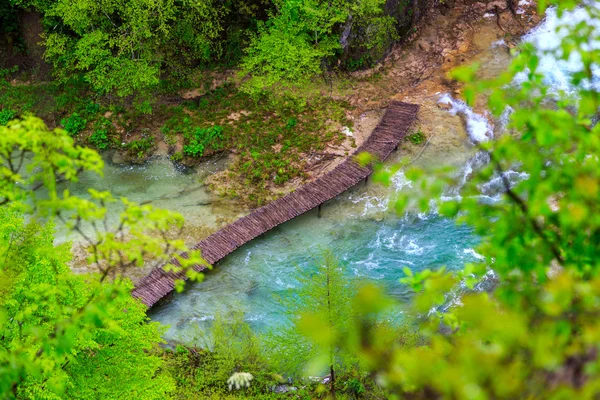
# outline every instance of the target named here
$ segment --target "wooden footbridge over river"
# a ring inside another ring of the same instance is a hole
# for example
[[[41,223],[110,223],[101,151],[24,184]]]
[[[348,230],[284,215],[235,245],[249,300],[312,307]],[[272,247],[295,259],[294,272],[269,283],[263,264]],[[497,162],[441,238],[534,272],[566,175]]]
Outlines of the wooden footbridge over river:
[[[200,250],[203,258],[210,264],[214,264],[238,248],[277,226],[321,205],[327,201],[337,196],[369,176],[373,171],[370,166],[361,166],[351,157],[331,171],[291,193],[260,208],[211,235],[198,243],[193,249]],[[419,106],[400,102],[392,102],[380,122],[366,141],[353,154],[367,152],[384,161],[405,136],[416,117]],[[139,282],[131,294],[150,307],[173,290],[175,286],[175,280],[186,279],[185,273],[166,272],[161,268],[157,268]],[[206,267],[198,264],[195,269],[202,272]],[[175,259],[174,264],[179,265]]]

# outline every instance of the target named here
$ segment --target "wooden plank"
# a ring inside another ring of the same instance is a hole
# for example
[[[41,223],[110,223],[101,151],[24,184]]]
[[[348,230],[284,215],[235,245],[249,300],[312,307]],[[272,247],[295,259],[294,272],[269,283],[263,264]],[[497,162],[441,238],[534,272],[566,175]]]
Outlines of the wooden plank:
[[[201,241],[191,248],[200,250],[204,259],[210,264],[214,264],[241,246],[277,226],[316,207],[340,194],[369,176],[372,172],[371,167],[363,167],[354,162],[354,155],[367,151],[380,160],[385,160],[405,136],[416,117],[419,106],[400,102],[391,102],[381,121],[364,143],[345,161],[328,173],[288,195],[254,211]],[[176,279],[186,279],[185,273],[164,272],[161,268],[153,271],[147,276],[141,279],[131,294],[150,307],[174,289]],[[194,270],[201,271],[207,268],[203,265],[195,265]],[[182,254],[182,258],[188,258],[188,254]],[[171,260],[176,265],[180,265],[176,260]]]

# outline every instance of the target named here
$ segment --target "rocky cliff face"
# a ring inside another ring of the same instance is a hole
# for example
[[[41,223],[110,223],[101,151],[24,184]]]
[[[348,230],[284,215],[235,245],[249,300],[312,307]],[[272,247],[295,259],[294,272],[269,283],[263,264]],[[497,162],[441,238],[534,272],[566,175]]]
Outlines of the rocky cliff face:
[[[371,24],[362,24],[351,16],[341,28],[340,39],[343,49],[343,53],[341,57],[342,63],[345,68],[352,71],[370,68],[386,56],[394,43],[405,41],[411,37],[419,25],[425,18],[440,15],[444,16],[450,13],[452,9],[458,6],[476,7],[493,14],[499,13],[509,9],[514,10],[515,0],[387,0],[384,8],[385,15],[393,18],[393,35],[388,35],[381,41],[379,46],[372,46],[373,30],[382,28]]]
[[[340,39],[343,49],[341,60],[344,67],[350,70],[357,70],[371,67],[385,57],[394,43],[406,40],[414,31],[415,26],[427,15],[438,7],[451,7],[446,3],[453,3],[453,0],[447,0],[440,4],[440,0],[387,0],[384,7],[385,16],[392,18],[388,20],[393,23],[392,27],[386,24],[362,23],[351,15],[342,28],[340,35]],[[378,37],[374,43],[374,36]]]

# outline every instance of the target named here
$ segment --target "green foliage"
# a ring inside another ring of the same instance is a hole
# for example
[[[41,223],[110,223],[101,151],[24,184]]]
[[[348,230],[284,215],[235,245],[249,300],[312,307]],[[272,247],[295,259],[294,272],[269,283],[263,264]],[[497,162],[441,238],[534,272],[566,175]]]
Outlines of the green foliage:
[[[394,18],[384,15],[383,7],[386,2],[379,0],[332,1],[306,0],[295,1],[287,0],[274,1],[277,11],[267,22],[258,24],[258,33],[253,36],[241,65],[242,75],[250,74],[251,78],[243,84],[242,89],[254,97],[259,98],[269,91],[272,96],[293,95],[290,89],[297,90],[309,83],[312,78],[323,72],[323,60],[335,56],[341,49],[338,27],[348,21],[364,33],[362,40],[366,49],[382,48],[390,37],[394,38]]]
[[[0,32],[4,34],[14,33],[18,32],[19,28],[19,20],[18,11],[13,5],[11,1],[4,0],[0,2]],[[2,78],[1,73],[0,78]]]
[[[280,299],[288,317],[287,326],[272,335],[272,347],[276,353],[285,353],[286,357],[275,357],[280,370],[295,377],[319,376],[329,373],[333,374],[331,382],[331,392],[334,393],[336,383],[335,376],[347,371],[353,363],[358,362],[352,354],[343,351],[339,344],[342,339],[352,337],[357,333],[350,329],[350,322],[353,317],[351,300],[356,290],[356,284],[345,277],[335,257],[329,252],[324,252],[321,259],[315,260],[316,270],[308,271],[300,276],[300,288],[295,296]],[[316,360],[312,365],[310,360]]]
[[[512,110],[509,128],[517,134],[504,136],[479,146],[490,158],[489,164],[473,172],[460,197],[443,203],[439,210],[449,216],[458,216],[458,222],[471,225],[483,242],[476,250],[486,258],[480,263],[468,264],[458,273],[426,270],[414,275],[409,270],[403,282],[416,291],[410,312],[423,316],[420,328],[427,341],[422,346],[391,349],[382,345],[378,332],[368,326],[369,317],[382,314],[385,298],[375,293],[360,293],[357,297],[357,326],[362,328],[358,347],[348,340],[345,348],[355,350],[383,385],[401,398],[494,399],[534,398],[553,399],[595,398],[599,396],[600,284],[600,208],[600,126],[595,121],[600,102],[600,93],[589,85],[600,62],[600,50],[588,48],[589,43],[600,39],[591,34],[591,22],[563,28],[564,36],[556,57],[582,59],[582,69],[572,75],[570,82],[577,90],[577,96],[554,95],[548,90],[538,69],[539,58],[532,46],[524,45],[505,74],[491,81],[476,81],[471,69],[460,69],[454,76],[468,82],[463,93],[471,105],[479,94],[489,95],[489,109],[499,118],[508,105]],[[441,182],[454,182],[451,176],[434,181],[414,169],[408,178],[424,189],[425,197],[417,200],[426,210],[432,197],[439,199]],[[494,178],[504,186],[504,196],[501,202],[478,201],[479,187]],[[472,291],[475,284],[490,274],[490,267],[499,283],[492,292]],[[517,169],[528,173],[527,179],[510,183],[505,171]],[[449,294],[461,294],[460,306],[446,308]],[[509,85],[517,73],[525,73],[528,79],[521,86]],[[591,18],[600,19],[600,13],[595,6],[587,6]],[[557,4],[563,10],[574,6],[576,2],[561,2]]]
[[[74,140],[61,129],[50,131],[42,121],[31,116],[0,126],[0,156],[6,161],[1,165],[0,196],[0,245],[3,255],[0,267],[0,397],[41,398],[139,397],[142,392],[144,398],[163,398],[175,388],[170,377],[161,372],[162,360],[153,353],[158,350],[161,331],[157,325],[148,323],[144,306],[131,297],[131,283],[120,275],[127,269],[146,264],[146,259],[157,260],[159,265],[175,257],[179,259],[188,277],[197,279],[199,274],[189,268],[188,260],[178,257],[176,253],[188,250],[181,240],[172,237],[173,230],[182,229],[182,216],[166,211],[138,205],[122,198],[123,208],[116,228],[112,229],[107,225],[105,203],[117,201],[109,194],[90,189],[91,200],[82,200],[56,188],[59,182],[76,180],[83,171],[101,173],[102,160],[94,151],[72,145]],[[55,247],[51,225],[42,226],[39,221],[54,217],[72,231],[80,233],[89,248],[88,265],[96,274],[75,275],[69,271],[69,245]],[[192,263],[203,263],[198,254],[193,252],[190,259]],[[86,228],[94,228],[94,237],[86,235]]]
[[[125,396],[145,391],[148,398],[161,398],[174,387],[168,375],[157,374],[163,362],[148,351],[156,348],[162,331],[156,323],[148,323],[144,307],[128,295],[129,284],[105,285],[100,291],[97,277],[76,275],[69,271],[69,247],[64,245],[57,248],[53,247],[52,224],[45,227],[32,222],[26,224],[17,207],[2,207],[0,211],[1,247],[5,256],[1,270],[3,285],[0,294],[0,315],[2,315],[0,353],[0,393],[6,394],[12,391],[20,398],[34,398],[42,395],[46,398],[60,398],[63,392],[70,398]],[[14,389],[7,385],[21,379],[23,383]],[[119,300],[111,300],[116,294]]]
[[[367,282],[358,282],[355,277],[345,275],[338,261],[331,252],[325,251],[315,260],[315,268],[299,271],[300,288],[294,293],[278,299],[284,310],[285,319],[282,327],[270,332],[265,338],[265,350],[269,355],[270,363],[276,370],[300,381],[309,377],[329,375],[330,379],[326,389],[321,383],[312,386],[315,394],[327,391],[333,396],[345,393],[351,398],[389,398],[389,393],[378,388],[368,372],[372,362],[359,351],[363,333],[367,331],[378,338],[378,351],[393,351],[402,348],[414,348],[422,343],[422,338],[407,319],[403,319],[402,326],[398,321],[397,304],[382,293],[381,289]],[[367,309],[362,305],[374,298],[378,299],[377,309]]]
[[[320,99],[308,105],[300,112],[287,106],[273,108],[270,103],[254,102],[250,96],[240,91],[233,84],[225,84],[209,92],[196,101],[180,106],[164,110],[169,117],[160,129],[168,144],[176,144],[178,135],[184,135],[184,145],[190,144],[187,138],[192,138],[198,126],[223,126],[222,137],[215,141],[216,147],[204,144],[204,156],[215,150],[233,149],[238,155],[234,162],[228,166],[227,184],[236,186],[229,191],[219,191],[222,195],[239,196],[253,204],[260,204],[273,197],[269,187],[284,184],[292,179],[305,177],[303,171],[311,159],[305,155],[323,150],[328,143],[339,143],[346,138],[339,130],[339,126],[351,126],[352,122],[347,119],[345,111],[349,107],[345,103]],[[188,158],[186,162],[193,161]]]
[[[152,114],[153,109],[150,100],[144,99],[142,100],[134,103],[134,106],[135,110],[143,114],[148,114],[146,115]]]
[[[175,162],[179,162],[182,161],[183,157],[183,153],[181,152],[174,152],[170,157],[171,160]]]
[[[227,379],[236,372],[250,372],[254,378],[249,388],[242,391],[239,396],[243,398],[280,398],[275,395],[269,395],[270,388],[277,384],[281,378],[271,372],[264,355],[259,338],[245,321],[242,312],[233,312],[226,315],[217,315],[210,331],[201,333],[201,340],[205,348],[177,346],[174,352],[167,353],[167,369],[177,382],[176,396],[180,398],[224,398],[229,395],[233,398],[238,397],[228,389]]]
[[[333,59],[341,54],[340,34],[345,25],[350,25],[362,53],[377,49],[377,56],[366,55],[376,60],[396,37],[395,19],[384,12],[385,0],[324,1],[320,0],[247,0],[243,2],[220,2],[213,0],[198,2],[188,0],[157,2],[142,0],[98,3],[90,0],[17,0],[1,5],[3,26],[8,33],[18,30],[18,13],[23,9],[39,11],[43,15],[45,56],[52,65],[56,77],[61,84],[74,79],[85,81],[97,94],[121,97],[134,96],[135,107],[148,114],[153,93],[166,78],[172,88],[189,85],[197,79],[198,66],[211,68],[217,66],[233,67],[241,65],[242,75],[250,74],[251,78],[244,86],[244,90],[259,99],[265,92],[280,88],[299,88],[323,71],[327,59]],[[300,95],[293,93],[286,93],[293,98]]]
[[[105,150],[109,147],[110,143],[108,133],[109,132],[105,129],[98,129],[93,132],[89,139],[90,143],[100,150]]]
[[[348,59],[345,63],[345,67],[350,71],[357,71],[368,68],[373,66],[373,62],[370,57],[371,56],[362,56],[356,59]]]
[[[19,67],[15,65],[16,66],[14,66],[10,68],[0,68],[0,87],[7,86],[8,86],[7,78],[11,77],[9,76],[16,73],[19,69]]]
[[[272,16],[267,23],[259,23],[258,28],[258,34],[252,40],[242,64],[243,73],[252,73],[252,79],[244,84],[245,90],[255,96],[261,96],[266,89],[273,87],[299,86],[306,83],[321,71],[321,61],[324,57],[333,55],[339,44],[337,38],[333,33],[333,26],[344,21],[345,17],[343,11],[335,7],[329,8],[321,7],[318,1],[311,0],[296,2],[286,0],[277,2],[278,14]]]
[[[126,145],[127,150],[130,155],[139,159],[146,157],[147,153],[152,149],[153,149],[155,144],[155,140],[154,136],[148,135],[144,135],[139,139],[133,140]]]
[[[87,120],[82,117],[77,113],[73,113],[71,116],[61,120],[61,124],[70,136],[75,136],[85,129],[87,125]]]
[[[57,181],[75,179],[79,170],[88,170],[92,172],[101,173],[103,166],[102,160],[94,151],[73,145],[73,139],[62,130],[58,129],[50,131],[40,119],[28,116],[21,120],[13,120],[6,126],[0,126],[0,156],[5,160],[14,160],[18,162],[5,163],[0,166],[3,178],[0,187],[0,203],[6,203],[16,201],[23,201],[31,195],[36,201],[35,192],[31,193],[28,188],[37,187],[39,182],[43,183],[51,199],[57,198],[56,187]],[[29,159],[26,172],[24,160],[27,156]]]
[[[288,119],[286,126],[286,128],[290,129],[295,128],[298,122],[297,118],[293,117],[292,117]]]
[[[353,378],[348,380],[345,384],[345,391],[357,398],[358,398],[365,394],[366,390],[365,387],[361,381],[355,378]]]
[[[110,147],[111,141],[110,134],[113,128],[110,120],[102,117],[94,123],[94,130],[92,134],[87,140],[98,149],[101,150],[105,150]],[[99,106],[96,110],[96,113],[99,108]]]
[[[204,153],[205,149],[210,147],[211,149],[216,150],[220,149],[222,145],[221,142],[223,138],[223,128],[220,126],[214,126],[207,128],[196,127],[192,132],[187,132],[184,136],[187,142],[183,148],[183,154],[194,157],[201,157]]]
[[[62,29],[52,29],[46,36],[46,57],[53,65],[60,80],[65,81],[72,75],[81,74],[94,90],[102,94],[110,93],[122,97],[134,94],[139,95],[158,85],[160,75],[166,68],[176,70],[197,60],[207,60],[220,53],[216,41],[221,31],[222,6],[208,2],[154,2],[135,0],[108,3],[98,6],[95,2],[87,0],[66,1],[59,0],[50,2],[40,2],[36,4],[45,17],[53,20]]]
[[[411,143],[415,145],[419,145],[425,142],[426,138],[422,131],[418,131],[410,135],[406,136],[405,140],[407,140],[411,142]]]
[[[96,103],[92,102],[89,103],[85,105],[85,113],[88,115],[93,115],[99,112],[100,108],[100,105]]]
[[[13,119],[16,115],[15,111],[14,111],[10,109],[4,109],[0,110],[0,125],[5,126],[9,121]]]

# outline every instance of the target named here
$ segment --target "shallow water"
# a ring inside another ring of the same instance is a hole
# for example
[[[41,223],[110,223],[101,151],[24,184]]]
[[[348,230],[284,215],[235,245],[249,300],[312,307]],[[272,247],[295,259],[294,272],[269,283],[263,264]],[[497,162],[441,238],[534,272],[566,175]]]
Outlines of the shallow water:
[[[394,297],[404,301],[410,296],[408,289],[399,283],[404,266],[414,270],[446,266],[451,269],[459,268],[466,262],[478,261],[481,257],[474,251],[479,239],[468,229],[433,213],[426,215],[415,213],[399,216],[387,211],[389,200],[396,192],[411,190],[411,185],[400,172],[390,187],[360,185],[324,205],[321,219],[314,210],[275,229],[241,248],[220,262],[202,283],[188,285],[184,293],[170,295],[150,311],[151,319],[171,326],[165,336],[166,340],[194,341],[200,332],[209,327],[216,314],[233,310],[242,310],[251,326],[260,331],[271,329],[281,323],[281,312],[274,295],[291,295],[298,286],[297,269],[313,268],[320,251],[328,249],[338,256],[348,279],[371,279],[385,286]],[[186,173],[177,169],[167,160],[154,160],[142,166],[124,167],[108,165],[104,177],[86,176],[70,190],[80,195],[90,187],[100,190],[110,190],[117,196],[124,195],[133,200],[180,212],[185,216],[189,225],[216,227],[218,217],[234,218],[239,212],[211,197],[202,184],[202,178],[223,165],[208,163]],[[474,155],[473,146],[457,147],[457,151],[441,158],[439,153],[426,151],[416,163],[425,166],[445,163],[464,166],[458,173],[459,188],[474,168],[486,162],[481,154]],[[491,127],[484,118],[456,101],[451,111],[462,116],[468,129],[464,136],[477,140],[490,139],[501,130],[506,122],[506,115]],[[483,77],[491,77],[503,70],[510,60],[505,44],[499,40],[479,56]],[[502,189],[497,178],[482,186],[482,201],[497,201]],[[553,35],[543,26],[556,23],[551,12],[545,24],[533,31],[527,40],[534,41],[532,34]],[[511,171],[511,180],[526,179],[526,174]],[[449,197],[459,196],[458,188],[449,188],[445,194]],[[556,73],[556,64],[547,61],[541,65]],[[396,162],[401,156],[396,153],[388,163]],[[118,209],[112,209],[113,220]],[[443,120],[437,126],[444,129]],[[455,101],[446,96],[447,103]]]
[[[401,172],[394,177],[391,187],[361,184],[324,205],[320,220],[315,210],[279,227],[237,250],[218,264],[213,271],[206,274],[204,283],[189,284],[184,292],[171,294],[148,313],[152,319],[169,326],[164,339],[181,342],[198,342],[218,312],[224,314],[230,311],[243,311],[247,322],[259,332],[272,329],[283,323],[281,310],[275,296],[291,296],[298,287],[298,269],[313,269],[321,250],[331,250],[338,258],[348,279],[367,279],[384,286],[392,296],[403,302],[408,300],[411,291],[398,280],[404,276],[403,268],[407,267],[414,271],[445,266],[450,269],[460,269],[465,263],[479,261],[481,256],[474,251],[479,241],[468,227],[456,225],[454,221],[443,218],[434,213],[425,215],[414,212],[400,216],[387,209],[396,192],[413,190]],[[458,146],[454,154],[449,154],[442,159],[439,154],[424,152],[416,164],[425,167],[446,164],[462,166],[457,173],[459,186],[481,159],[472,145]],[[494,46],[481,55],[481,62],[491,70],[499,70],[510,61],[505,48]],[[459,114],[464,118],[466,127],[475,126],[463,135],[465,142],[481,133],[477,130],[484,117],[473,112],[465,105]],[[387,164],[395,163],[403,156],[400,152],[391,156]],[[447,196],[458,195],[457,188],[448,188]],[[493,202],[498,194],[494,192],[488,199]],[[493,128],[486,123],[486,131]]]
[[[203,182],[206,176],[223,168],[224,161],[208,161],[194,168],[185,169],[176,167],[168,158],[157,158],[141,165],[116,165],[106,161],[103,177],[93,173],[84,173],[76,184],[69,183],[68,188],[72,194],[85,198],[89,198],[88,189],[92,188],[101,191],[110,191],[116,199],[126,196],[129,200],[142,204],[150,204],[156,207],[178,212],[185,216],[186,224],[190,230],[195,227],[217,228],[217,218],[233,218],[239,216],[238,210],[233,209],[230,204],[224,202],[210,194]],[[119,202],[108,204],[108,225],[113,228],[118,224],[119,212],[123,209]],[[57,241],[63,241],[69,239],[78,239],[73,235],[69,236],[65,230],[60,230],[60,225],[57,234]]]
[[[213,272],[207,274],[205,282],[193,285],[184,293],[172,295],[152,310],[151,318],[171,326],[165,338],[193,342],[195,331],[207,328],[216,313],[237,310],[244,311],[248,322],[257,330],[264,330],[279,325],[281,311],[273,296],[288,296],[298,287],[297,276],[300,269],[315,268],[315,259],[323,249],[331,249],[339,259],[348,279],[368,278],[384,285],[394,297],[404,301],[409,297],[409,291],[397,281],[404,276],[401,268],[406,267],[416,271],[426,268],[437,268],[445,265],[451,268],[457,268],[469,261],[476,261],[477,254],[472,251],[478,240],[467,227],[457,227],[452,221],[433,215],[398,218],[392,215],[379,222],[371,218],[351,217],[340,218],[325,207],[320,219],[312,212],[280,227],[243,247],[219,263]],[[337,200],[343,205],[351,200]]]

